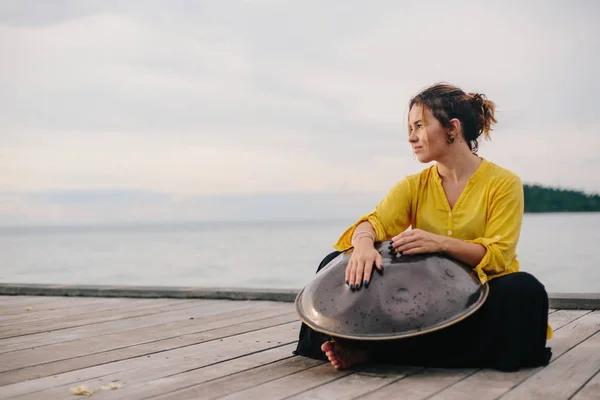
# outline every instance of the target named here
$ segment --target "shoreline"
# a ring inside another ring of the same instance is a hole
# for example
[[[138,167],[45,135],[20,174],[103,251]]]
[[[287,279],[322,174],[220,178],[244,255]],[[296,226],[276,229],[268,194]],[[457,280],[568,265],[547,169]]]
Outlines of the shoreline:
[[[51,296],[74,297],[119,297],[142,298],[210,299],[248,301],[253,300],[284,302],[293,302],[301,289],[270,289],[248,288],[228,288],[161,286],[94,285],[29,284],[7,283],[0,283],[0,295],[7,296]],[[555,293],[549,293],[549,308],[566,309],[600,309],[600,293]]]

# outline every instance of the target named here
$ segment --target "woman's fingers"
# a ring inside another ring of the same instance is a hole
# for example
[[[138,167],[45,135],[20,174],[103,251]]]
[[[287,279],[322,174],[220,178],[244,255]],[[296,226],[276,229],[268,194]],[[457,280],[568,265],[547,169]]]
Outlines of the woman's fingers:
[[[370,283],[374,267],[383,272],[383,267],[382,263],[383,259],[381,255],[378,253],[374,260],[369,259],[363,263],[360,263],[357,269],[357,274],[356,281],[359,289],[363,284],[366,289]],[[360,266],[361,264],[363,265],[362,272]]]
[[[383,264],[382,266],[383,259],[381,255],[382,254],[378,254],[376,258],[375,263],[376,268],[382,272],[383,272]]]
[[[420,237],[414,236],[413,237],[405,238],[400,241],[397,245],[395,249],[397,252],[401,252],[404,253],[406,249],[407,250],[416,246],[422,245],[422,241]]]
[[[406,253],[410,250],[419,247],[420,247],[424,244],[420,241],[415,241],[413,242],[412,242],[405,244],[398,248],[398,251],[400,251],[404,254],[408,254],[410,253]]]
[[[362,285],[363,277],[365,262],[364,260],[360,260],[357,264],[356,273],[353,282],[355,285],[355,289],[359,289]]]
[[[351,272],[352,268],[353,260],[352,258],[350,259],[345,271],[345,282],[348,286],[350,283]]]
[[[382,264],[383,260],[382,255],[378,253],[375,258],[376,259],[372,262],[366,262],[365,267],[363,281],[365,288],[367,288],[370,283],[372,276],[373,269],[374,267],[383,272],[383,266]]]
[[[402,252],[405,254],[409,255],[414,254],[418,254],[427,252],[425,248],[421,246],[415,246],[408,250]]]
[[[365,288],[367,288],[370,281],[370,279],[374,263],[374,260],[373,262],[369,262],[365,263],[364,267],[364,271],[362,280],[362,284],[363,284]]]
[[[391,244],[394,248],[408,239],[413,238],[418,235],[420,234],[419,230],[415,229],[407,231],[406,231],[394,237],[390,240]]]
[[[421,237],[414,235],[413,236],[409,236],[398,239],[395,243],[394,248],[397,250],[402,250],[404,246],[408,244],[420,241]]]
[[[351,263],[350,274],[348,280],[348,281],[351,286],[352,289],[353,287],[352,285],[354,284],[356,273],[356,268],[357,262],[356,260],[352,260]]]

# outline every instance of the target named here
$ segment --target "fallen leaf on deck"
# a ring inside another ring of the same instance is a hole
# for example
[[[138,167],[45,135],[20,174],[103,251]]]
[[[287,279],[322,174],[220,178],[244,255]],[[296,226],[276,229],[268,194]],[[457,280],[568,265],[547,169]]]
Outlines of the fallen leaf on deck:
[[[122,386],[120,383],[116,382],[112,382],[107,385],[108,386],[104,386],[100,389],[107,390],[113,390],[121,388]]]
[[[27,306],[25,310],[27,311],[31,311],[32,309],[32,307],[28,306],[28,308]]]
[[[94,394],[101,391],[108,390],[113,390],[121,388],[122,386],[119,382],[111,382],[107,385],[94,390],[89,390],[87,385],[82,385],[72,388],[71,389],[71,393],[74,395],[92,396]]]
[[[74,388],[71,388],[71,393],[74,395],[82,395],[89,396],[93,394],[93,392],[89,390],[87,386],[85,385],[81,385]]]

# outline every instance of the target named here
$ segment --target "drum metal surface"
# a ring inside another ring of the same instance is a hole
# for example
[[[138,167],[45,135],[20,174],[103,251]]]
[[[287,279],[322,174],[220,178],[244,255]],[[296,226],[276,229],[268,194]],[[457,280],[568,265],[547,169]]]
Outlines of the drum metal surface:
[[[376,248],[383,257],[384,273],[373,272],[369,286],[354,290],[345,284],[345,272],[352,250],[342,253],[317,273],[314,279],[303,288],[295,299],[295,309],[301,320],[315,330],[334,337],[361,340],[383,340],[396,339],[423,334],[447,327],[468,317],[483,305],[487,297],[489,288],[487,283],[482,285],[471,268],[465,264],[440,253],[406,256],[400,256],[387,250],[390,241],[375,243]]]

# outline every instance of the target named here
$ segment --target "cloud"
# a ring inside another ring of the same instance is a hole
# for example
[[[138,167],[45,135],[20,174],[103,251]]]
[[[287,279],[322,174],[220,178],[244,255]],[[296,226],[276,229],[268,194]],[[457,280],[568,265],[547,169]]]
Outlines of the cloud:
[[[600,191],[597,157],[599,120],[595,107],[600,80],[596,72],[600,66],[600,30],[595,21],[600,5],[590,1],[579,7],[547,2],[482,3],[473,1],[426,3],[378,1],[287,2],[257,0],[208,2],[112,1],[59,1],[33,8],[19,1],[3,2],[0,11],[0,170],[0,188],[26,199],[41,191],[124,190],[156,192],[176,196],[248,196],[264,194],[358,191],[383,194],[395,181],[424,167],[416,162],[406,142],[406,109],[410,96],[435,81],[450,81],[469,91],[481,91],[497,103],[499,123],[490,142],[481,145],[481,155],[520,174],[528,182]]]

